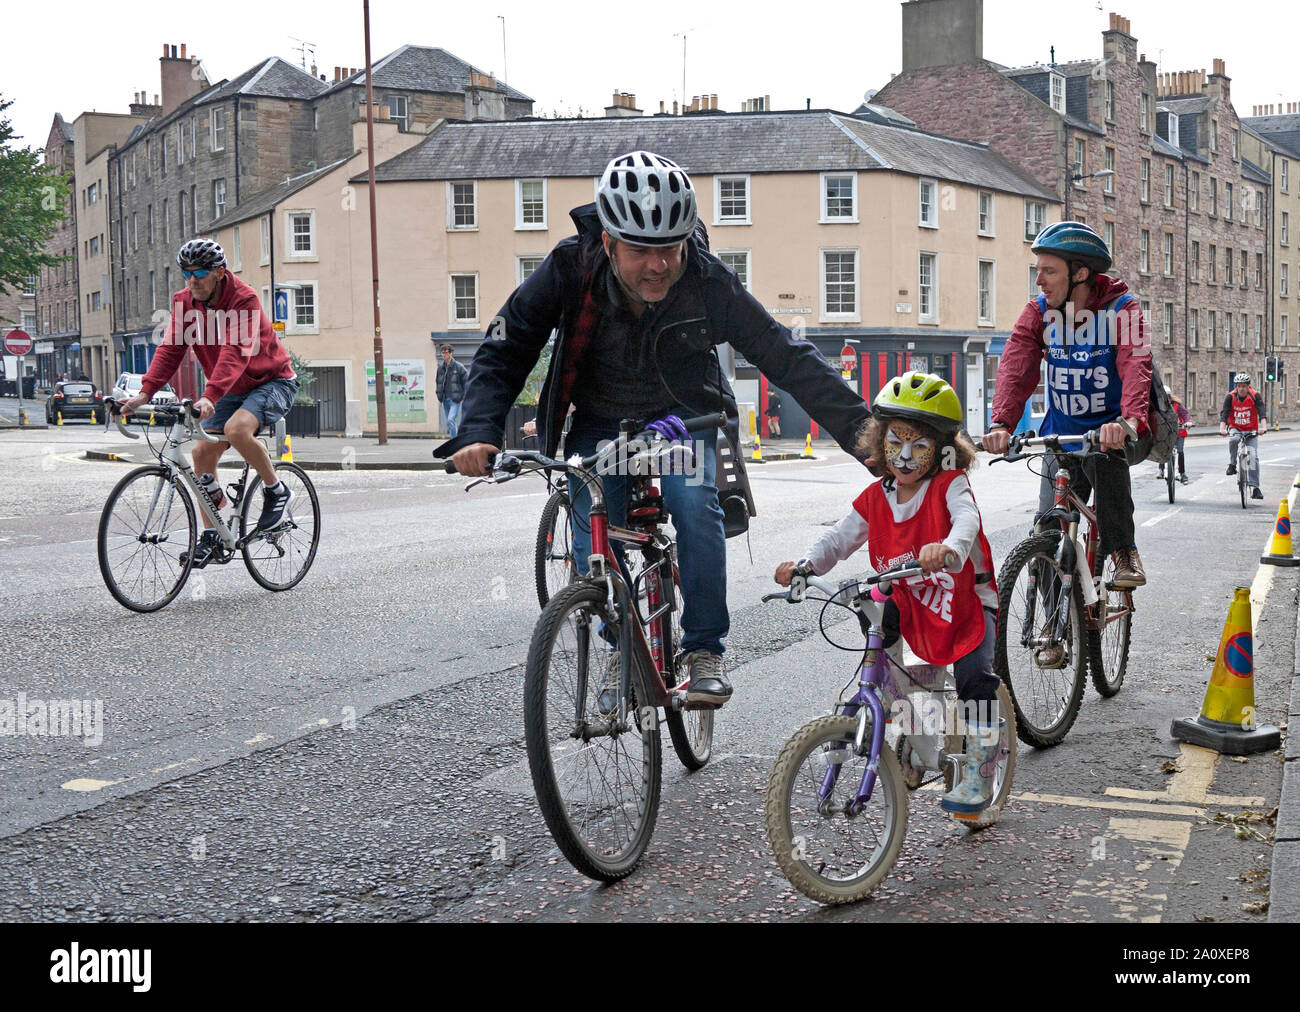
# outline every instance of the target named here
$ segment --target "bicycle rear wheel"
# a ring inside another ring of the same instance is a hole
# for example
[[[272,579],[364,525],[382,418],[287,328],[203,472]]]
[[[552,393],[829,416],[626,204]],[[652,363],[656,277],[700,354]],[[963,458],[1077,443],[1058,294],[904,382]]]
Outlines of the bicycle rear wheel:
[[[674,749],[679,760],[688,771],[694,772],[706,765],[710,757],[714,732],[715,708],[676,711],[669,708],[666,712],[666,721]],[[674,579],[677,607],[671,614],[671,642],[665,647],[675,659],[678,654],[682,636],[680,622],[682,600],[677,569],[674,565]]]
[[[908,799],[894,750],[883,748],[870,801],[860,812],[849,816],[845,807],[855,798],[869,757],[855,754],[853,744],[858,718],[826,715],[805,725],[782,747],[770,775],[765,798],[765,820],[769,843],[777,862],[791,884],[808,897],[824,904],[855,902],[869,896],[895,865],[906,833]],[[829,795],[823,800],[820,796],[827,774],[833,770],[837,774]]]
[[[293,492],[283,523],[272,531],[260,533],[243,544],[242,553],[247,568],[254,580],[264,588],[274,591],[287,591],[303,579],[312,564],[319,543],[320,509],[316,491],[306,473],[294,463],[275,462],[277,477]],[[260,476],[253,474],[244,493],[240,514],[240,541],[255,531],[259,515],[254,512],[254,492],[262,486]]]
[[[1113,557],[1103,558],[1099,553],[1095,566],[1095,574],[1103,577],[1102,588],[1105,598],[1094,607],[1100,624],[1098,628],[1088,629],[1089,667],[1094,688],[1102,697],[1111,697],[1119,692],[1125,677],[1129,649],[1133,602],[1131,590],[1116,588],[1108,589],[1113,580],[1115,565]]]
[[[564,588],[549,601],[535,628],[527,661],[524,690],[526,745],[531,776],[542,814],[559,849],[576,869],[595,880],[613,882],[628,876],[642,859],[652,835],[660,798],[662,761],[657,709],[637,703],[649,697],[639,662],[631,674],[625,712],[603,715],[598,702],[611,659],[618,659],[618,649],[599,633],[602,620],[608,636],[617,641],[621,619],[607,613],[604,585],[583,581]]]
[[[537,594],[540,606],[545,608],[551,597],[576,579],[577,571],[574,559],[570,504],[567,493],[563,488],[555,490],[547,500],[541,515],[535,547],[535,578]]]
[[[128,609],[144,613],[158,610],[174,600],[189,576],[197,532],[195,508],[188,494],[161,465],[147,465],[129,472],[112,490],[103,509],[97,535],[97,554],[102,577],[113,598]]]
[[[995,670],[1009,690],[1016,720],[1016,730],[1021,742],[1041,748],[1059,744],[1073,724],[1080,709],[1084,684],[1086,657],[1083,598],[1076,577],[1067,602],[1061,600],[1063,574],[1054,556],[1061,533],[1035,534],[1018,545],[1007,557],[998,578],[1000,607],[994,658]],[[1021,644],[1026,633],[1031,639],[1047,638],[1061,606],[1068,608],[1063,640],[1055,641],[1063,650],[1062,660],[1040,667],[1037,646]]]
[[[1167,486],[1168,501],[1172,504],[1175,502],[1175,496],[1177,451],[1176,446],[1171,449],[1169,457],[1164,466],[1166,471],[1165,478]]]

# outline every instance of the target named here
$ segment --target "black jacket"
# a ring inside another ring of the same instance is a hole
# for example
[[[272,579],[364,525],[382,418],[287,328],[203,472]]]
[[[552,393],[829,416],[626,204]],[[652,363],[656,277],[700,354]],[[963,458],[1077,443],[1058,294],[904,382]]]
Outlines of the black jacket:
[[[803,406],[844,448],[853,448],[860,428],[870,417],[870,409],[842,380],[811,342],[794,339],[790,330],[773,319],[726,265],[709,253],[697,234],[688,240],[686,271],[674,287],[671,309],[657,324],[652,339],[654,364],[669,391],[696,415],[725,409],[735,429],[736,401],[714,354],[714,345],[728,342]],[[543,453],[554,455],[571,399],[564,388],[577,373],[576,360],[581,352],[577,323],[586,292],[601,298],[609,265],[600,240],[601,228],[594,203],[570,212],[579,234],[562,240],[527,280],[514,291],[490,326],[472,362],[458,435],[433,451],[442,458],[479,441],[503,448],[505,418],[554,330],[559,331],[538,405],[538,429]]]
[[[440,402],[462,402],[465,395],[465,388],[468,371],[465,366],[453,358],[450,363],[440,361],[437,368],[436,377],[436,394]]]

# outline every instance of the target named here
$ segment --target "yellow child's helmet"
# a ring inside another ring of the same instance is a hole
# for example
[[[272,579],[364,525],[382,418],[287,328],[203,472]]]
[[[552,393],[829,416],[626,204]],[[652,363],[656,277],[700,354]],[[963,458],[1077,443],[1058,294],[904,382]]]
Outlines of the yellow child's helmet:
[[[873,404],[873,415],[882,420],[896,418],[923,423],[944,434],[954,434],[960,430],[962,423],[962,409],[958,396],[950,384],[937,375],[910,371],[887,382],[877,395]]]

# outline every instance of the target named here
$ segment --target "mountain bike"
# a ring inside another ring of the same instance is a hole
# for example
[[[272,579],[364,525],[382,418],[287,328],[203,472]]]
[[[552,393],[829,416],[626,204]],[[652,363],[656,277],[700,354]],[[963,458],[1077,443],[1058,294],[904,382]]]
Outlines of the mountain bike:
[[[535,627],[528,655],[524,683],[525,735],[530,772],[541,812],[559,849],[576,869],[594,879],[611,883],[628,876],[641,861],[652,837],[661,791],[660,709],[679,760],[690,772],[704,767],[711,755],[716,705],[685,702],[688,683],[678,657],[678,578],[675,540],[663,527],[668,516],[654,480],[654,463],[683,449],[625,419],[618,439],[595,455],[565,462],[534,451],[506,451],[495,456],[490,477],[470,482],[501,484],[524,474],[569,474],[591,492],[589,571],[550,597]],[[599,475],[615,460],[631,475],[626,528],[610,524]],[[713,431],[725,424],[724,414],[685,420],[688,432]],[[617,562],[613,544],[621,544],[629,558],[626,566]]]
[[[273,591],[286,591],[299,583],[312,565],[319,541],[320,511],[316,490],[304,470],[292,463],[276,462],[276,473],[294,494],[281,524],[269,531],[256,530],[260,512],[252,506],[262,479],[245,463],[239,479],[224,490],[238,517],[238,534],[233,528],[235,513],[226,522],[179,448],[191,439],[222,442],[203,430],[188,398],[178,406],[151,405],[153,418],[170,427],[157,447],[150,436],[145,437],[158,463],[137,467],[120,480],[109,495],[101,516],[97,539],[99,566],[106,586],[117,601],[135,612],[153,612],[167,605],[179,594],[191,572],[198,531],[195,502],[219,536],[220,544],[205,566],[228,564],[239,551],[251,576],[260,586]],[[106,401],[107,411],[121,433],[133,440],[141,437],[124,426],[118,403]]]
[[[1240,500],[1243,509],[1247,509],[1247,504],[1250,494],[1249,476],[1257,451],[1258,432],[1241,432],[1237,446],[1235,462],[1235,469]]]
[[[1007,555],[997,580],[1000,608],[994,660],[995,670],[1010,690],[1021,742],[1043,749],[1060,743],[1076,720],[1082,702],[1085,666],[1089,669],[1095,690],[1105,698],[1120,692],[1126,671],[1134,606],[1131,589],[1113,586],[1115,559],[1098,554],[1100,537],[1095,512],[1072,490],[1068,471],[1063,463],[1055,473],[1053,506],[1037,519],[1032,533]],[[1007,455],[991,462],[1066,457],[1085,461],[1103,456],[1098,429],[1079,435],[1051,435],[1038,438],[1032,430],[1012,436]],[[1032,447],[1043,447],[1043,453],[1023,452]]]
[[[771,772],[765,798],[765,821],[770,847],[787,880],[808,897],[827,904],[854,902],[870,895],[891,870],[902,848],[908,817],[908,793],[943,777],[949,791],[964,759],[962,727],[947,715],[955,713],[956,686],[949,666],[905,665],[901,642],[884,649],[883,603],[873,598],[871,588],[922,576],[918,563],[909,562],[862,580],[846,580],[837,585],[796,567],[788,592],[766,595],[762,600],[823,601],[820,632],[835,647],[863,654],[857,669],[841,691],[830,715],[816,718],[794,734],[781,749]],[[982,813],[952,817],[972,831],[995,824],[1010,793],[1016,762],[1016,720],[1007,684],[999,684],[990,722],[1003,718],[992,781],[992,802]],[[866,645],[843,646],[832,639],[825,628],[826,611],[833,604],[857,614]],[[808,587],[821,591],[827,597],[807,598]],[[887,741],[890,731],[897,736],[892,748]],[[845,699],[856,680],[856,693]]]

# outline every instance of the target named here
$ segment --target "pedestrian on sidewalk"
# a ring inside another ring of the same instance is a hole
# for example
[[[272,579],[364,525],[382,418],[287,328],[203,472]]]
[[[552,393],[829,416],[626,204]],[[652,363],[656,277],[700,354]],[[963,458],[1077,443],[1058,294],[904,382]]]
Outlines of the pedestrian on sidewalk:
[[[769,388],[767,403],[765,412],[767,416],[770,438],[781,438],[781,423],[780,414],[782,403],[780,395],[777,390]]]
[[[454,359],[452,345],[444,343],[441,347],[442,361],[437,368],[436,379],[436,393],[445,413],[448,435],[453,439],[457,435],[468,370],[465,366]]]

